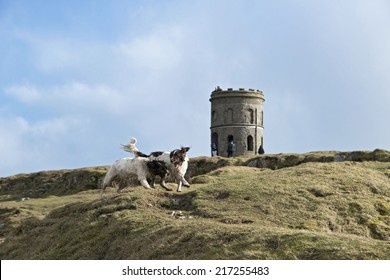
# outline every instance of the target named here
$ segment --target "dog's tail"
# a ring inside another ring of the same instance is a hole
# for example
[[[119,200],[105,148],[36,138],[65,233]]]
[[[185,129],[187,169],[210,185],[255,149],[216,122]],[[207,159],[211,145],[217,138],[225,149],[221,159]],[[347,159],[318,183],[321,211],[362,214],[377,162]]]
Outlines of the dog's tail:
[[[138,148],[134,145],[137,143],[137,139],[133,137],[132,136],[129,143],[125,145],[121,144],[123,150],[127,152],[132,153],[134,156],[139,157],[137,156],[144,157],[148,157],[148,155],[144,154],[138,150]]]

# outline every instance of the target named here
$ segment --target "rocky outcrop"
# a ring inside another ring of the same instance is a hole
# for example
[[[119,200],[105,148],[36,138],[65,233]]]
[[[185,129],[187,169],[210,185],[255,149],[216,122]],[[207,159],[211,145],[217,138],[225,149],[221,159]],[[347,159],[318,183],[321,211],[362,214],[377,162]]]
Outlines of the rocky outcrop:
[[[278,169],[282,168],[295,166],[303,163],[312,162],[318,162],[322,163],[333,162],[354,161],[359,162],[367,161],[371,161],[390,162],[390,152],[385,150],[377,149],[371,152],[367,151],[339,152],[335,152],[331,151],[327,152],[314,152],[303,154],[288,154],[266,155],[261,155],[247,160],[243,165],[260,168]]]
[[[29,198],[45,197],[51,195],[55,195],[60,196],[73,194],[82,191],[92,189],[98,189],[100,180],[105,174],[107,170],[107,167],[103,166],[101,167],[85,168],[70,170],[44,171],[28,174],[20,174],[8,177],[0,178],[0,196],[3,196],[3,199],[18,200]]]

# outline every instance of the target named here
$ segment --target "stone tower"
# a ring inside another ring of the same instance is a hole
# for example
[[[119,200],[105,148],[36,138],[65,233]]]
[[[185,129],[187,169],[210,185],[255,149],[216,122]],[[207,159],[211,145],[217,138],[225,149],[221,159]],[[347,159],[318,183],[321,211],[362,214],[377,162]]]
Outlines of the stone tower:
[[[262,91],[251,89],[246,90],[242,88],[238,90],[234,90],[230,88],[223,90],[218,86],[211,94],[210,103],[211,101],[211,143],[216,143],[218,150],[218,155],[227,157],[227,145],[229,141],[233,140],[236,148],[233,156],[244,156],[257,154],[259,146],[263,144],[263,104],[265,100]]]

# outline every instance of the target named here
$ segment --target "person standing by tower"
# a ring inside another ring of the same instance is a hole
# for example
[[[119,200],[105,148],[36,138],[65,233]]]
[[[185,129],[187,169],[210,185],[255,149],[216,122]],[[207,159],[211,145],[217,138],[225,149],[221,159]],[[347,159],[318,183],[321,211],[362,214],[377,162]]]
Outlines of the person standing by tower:
[[[218,150],[217,145],[213,142],[211,145],[211,156],[213,157],[218,155]]]
[[[259,147],[258,152],[258,154],[264,154],[265,153],[262,143]]]
[[[234,145],[233,140],[229,141],[227,148],[227,151],[228,157],[232,157],[233,155],[234,150],[235,152],[235,143]]]

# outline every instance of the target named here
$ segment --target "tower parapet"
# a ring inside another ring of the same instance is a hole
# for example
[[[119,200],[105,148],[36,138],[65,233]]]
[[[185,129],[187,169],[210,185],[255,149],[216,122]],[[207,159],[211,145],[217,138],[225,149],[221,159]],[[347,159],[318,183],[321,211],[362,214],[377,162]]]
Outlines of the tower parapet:
[[[223,156],[227,156],[227,148],[230,141],[234,141],[236,149],[233,156],[240,156],[253,155],[257,154],[258,149],[263,143],[263,132],[264,128],[263,119],[263,104],[265,100],[262,91],[255,89],[248,89],[240,88],[237,90],[229,87],[226,91],[218,87],[211,93],[210,99],[211,105],[211,143],[217,145],[218,151],[218,155]]]

